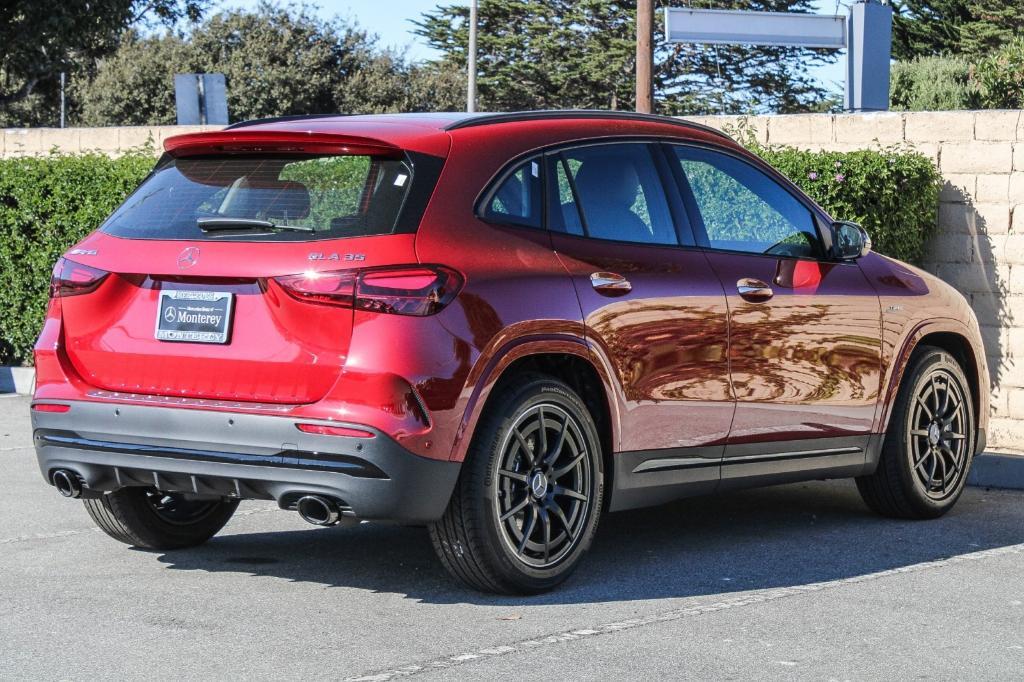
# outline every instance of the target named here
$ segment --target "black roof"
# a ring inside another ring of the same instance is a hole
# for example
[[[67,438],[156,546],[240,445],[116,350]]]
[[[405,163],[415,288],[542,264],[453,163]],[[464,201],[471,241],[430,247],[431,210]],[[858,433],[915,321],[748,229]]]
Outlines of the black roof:
[[[692,130],[699,130],[727,139],[732,139],[720,130],[698,123],[673,117],[625,111],[568,109],[564,110],[544,110],[496,113],[486,112],[477,113],[457,112],[417,113],[369,115],[361,114],[322,114],[285,116],[250,120],[235,123],[225,128],[229,130],[273,123],[325,119],[342,119],[363,120],[379,118],[398,120],[448,131],[481,126],[524,121],[570,119],[627,120],[660,123]]]

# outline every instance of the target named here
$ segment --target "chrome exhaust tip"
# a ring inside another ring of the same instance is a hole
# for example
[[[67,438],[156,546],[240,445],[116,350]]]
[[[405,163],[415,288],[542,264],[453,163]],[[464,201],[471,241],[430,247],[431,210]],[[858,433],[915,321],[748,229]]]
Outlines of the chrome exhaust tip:
[[[339,509],[333,501],[317,495],[306,495],[298,499],[296,506],[299,516],[308,523],[320,526],[331,526],[337,524],[341,516]]]
[[[61,496],[68,498],[79,498],[82,494],[82,488],[78,476],[72,471],[62,469],[55,471],[52,475],[52,482]]]

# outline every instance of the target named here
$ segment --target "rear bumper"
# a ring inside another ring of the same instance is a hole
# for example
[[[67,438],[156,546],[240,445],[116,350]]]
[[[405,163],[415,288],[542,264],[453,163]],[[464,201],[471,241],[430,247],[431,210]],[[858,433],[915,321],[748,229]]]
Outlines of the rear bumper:
[[[460,463],[432,460],[411,453],[388,436],[364,425],[352,425],[375,435],[371,438],[313,435],[298,430],[293,419],[277,416],[175,408],[74,401],[67,413],[32,412],[34,441],[41,472],[48,482],[54,469],[70,469],[79,475],[87,491],[104,492],[130,486],[153,486],[162,490],[224,495],[244,499],[273,499],[287,509],[303,494],[317,494],[335,499],[346,513],[362,519],[426,522],[442,516],[458,476]],[[338,422],[320,422],[337,426]]]

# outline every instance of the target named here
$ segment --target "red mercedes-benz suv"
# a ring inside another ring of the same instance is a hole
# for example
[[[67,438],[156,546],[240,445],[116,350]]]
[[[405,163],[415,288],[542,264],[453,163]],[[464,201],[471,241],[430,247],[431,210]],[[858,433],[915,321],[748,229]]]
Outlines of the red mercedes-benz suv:
[[[99,527],[120,541],[148,549],[197,546],[221,529],[242,499],[270,499],[317,525],[382,520],[426,525],[442,563],[457,577],[481,591],[532,593],[552,588],[568,576],[592,543],[600,514],[740,487],[853,476],[869,507],[904,519],[940,516],[961,494],[973,455],[985,446],[988,376],[977,322],[965,299],[933,276],[875,253],[860,226],[834,220],[777,172],[717,131],[671,118],[611,112],[566,111],[478,115],[454,114],[301,117],[240,123],[221,131],[171,137],[149,178],[93,233],[66,253],[54,270],[48,316],[35,350],[38,382],[31,412],[41,473],[66,497],[79,497]]]

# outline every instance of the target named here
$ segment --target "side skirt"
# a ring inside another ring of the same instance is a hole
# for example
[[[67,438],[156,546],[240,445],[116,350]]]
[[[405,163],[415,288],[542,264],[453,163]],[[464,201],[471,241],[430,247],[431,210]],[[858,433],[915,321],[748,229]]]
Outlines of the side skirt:
[[[617,453],[614,457],[614,484],[608,510],[615,511],[658,505],[675,499],[743,488],[821,479],[855,477],[873,472],[877,466],[884,434],[867,434],[858,436],[658,450]]]

